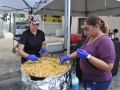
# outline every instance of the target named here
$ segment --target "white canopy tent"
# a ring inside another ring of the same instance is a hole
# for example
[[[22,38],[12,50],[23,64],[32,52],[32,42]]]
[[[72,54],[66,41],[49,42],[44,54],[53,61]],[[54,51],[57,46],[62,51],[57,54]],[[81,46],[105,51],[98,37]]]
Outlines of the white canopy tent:
[[[86,16],[84,17],[91,15],[97,14],[98,15],[107,16],[112,15],[116,15],[120,14],[120,2],[119,2],[115,0],[3,0],[0,4],[0,12],[15,13],[29,13],[27,12],[32,11],[34,13],[42,15],[58,15],[65,16],[65,23],[64,27],[65,33],[65,43],[64,48],[68,50],[67,54],[69,54],[70,38],[70,16]]]
[[[15,13],[28,13],[32,7],[33,13],[37,13],[35,12],[42,14],[40,15],[44,14],[49,15],[47,14],[52,15],[62,15],[63,17],[65,8],[65,1],[67,0],[3,0],[0,4],[0,12]],[[115,15],[120,13],[120,2],[119,2],[116,0],[71,0],[71,16],[84,16],[88,14],[89,15],[96,14],[105,16],[106,14],[106,16],[111,15]]]
[[[43,15],[60,15],[64,16],[65,8],[65,1],[67,0],[2,0],[2,2],[0,4],[0,13],[28,13],[29,11],[33,11],[33,13],[37,13]],[[74,16],[86,16],[95,14],[105,16],[120,14],[120,2],[119,2],[116,0],[71,0],[71,14],[69,15]]]
[[[24,14],[30,12],[28,11],[32,11],[34,14],[34,10],[36,10],[39,6],[39,10],[40,9],[44,6],[52,1],[53,0],[3,0],[0,4],[0,13],[15,13]],[[42,3],[42,7],[41,5]]]
[[[95,14],[104,16],[113,15],[120,14],[120,2],[119,2],[116,0],[71,0],[71,16],[82,16],[91,15]],[[35,13],[37,10],[37,13],[49,15],[64,15],[65,5],[66,4],[64,4],[66,0],[52,0],[54,1],[50,3],[43,8],[41,9],[37,8],[39,9],[35,10]]]

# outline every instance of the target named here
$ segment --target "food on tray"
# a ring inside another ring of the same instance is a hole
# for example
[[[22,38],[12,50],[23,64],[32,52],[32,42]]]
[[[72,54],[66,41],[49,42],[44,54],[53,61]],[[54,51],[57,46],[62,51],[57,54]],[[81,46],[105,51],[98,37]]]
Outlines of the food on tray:
[[[59,59],[58,58],[48,57],[42,57],[37,61],[33,62],[30,60],[26,61],[21,67],[21,70],[28,75],[38,77],[44,77],[55,76],[65,72],[70,68],[70,63],[68,62],[66,62],[61,65]]]

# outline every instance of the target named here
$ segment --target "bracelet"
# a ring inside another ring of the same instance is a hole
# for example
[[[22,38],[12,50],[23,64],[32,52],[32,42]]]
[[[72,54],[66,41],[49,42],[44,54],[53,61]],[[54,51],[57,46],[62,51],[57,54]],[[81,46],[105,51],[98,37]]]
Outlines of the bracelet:
[[[89,60],[90,56],[91,57],[90,53],[86,58],[86,60]]]

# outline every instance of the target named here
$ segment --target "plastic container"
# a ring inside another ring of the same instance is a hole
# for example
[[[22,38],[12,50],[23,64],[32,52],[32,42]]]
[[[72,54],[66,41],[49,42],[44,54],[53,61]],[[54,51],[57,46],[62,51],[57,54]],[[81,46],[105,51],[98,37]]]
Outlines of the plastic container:
[[[72,90],[79,90],[79,80],[76,76],[76,72],[74,71],[71,72],[72,82]]]
[[[46,46],[46,50],[49,52],[56,52],[64,50],[63,49],[63,44],[60,42],[57,42],[53,43],[47,43]]]

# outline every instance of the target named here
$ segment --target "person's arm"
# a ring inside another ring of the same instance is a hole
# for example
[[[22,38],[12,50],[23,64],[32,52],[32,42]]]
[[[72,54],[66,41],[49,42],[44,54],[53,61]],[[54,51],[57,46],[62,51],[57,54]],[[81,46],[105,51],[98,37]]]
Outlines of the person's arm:
[[[74,59],[78,57],[76,51],[74,52],[69,55],[70,59]]]
[[[44,54],[46,51],[46,45],[44,40],[42,43],[42,45],[40,49],[40,54]]]
[[[19,44],[18,47],[18,54],[25,58],[29,55],[23,51],[24,47],[24,45],[23,44]]]
[[[45,36],[44,32],[42,32],[43,36],[42,37],[42,46],[40,46],[45,48],[46,46],[45,40]]]
[[[70,59],[74,59],[73,60],[77,57],[77,55],[76,51],[71,54],[67,56],[60,56],[59,59],[61,63],[63,63],[70,60]]]
[[[42,47],[46,47],[46,44],[44,40],[42,43]]]
[[[91,64],[100,69],[104,71],[111,71],[113,67],[114,64],[110,63],[112,64],[109,63],[109,64],[100,59],[93,57],[95,56],[90,56],[89,60],[88,60]]]
[[[87,62],[89,62],[94,66],[104,71],[111,71],[113,67],[114,63],[115,57],[114,47],[108,48],[108,50],[106,46],[106,49],[105,49],[101,51],[99,50],[98,54],[99,52],[99,58],[97,58],[89,54],[89,53],[82,49],[77,49],[77,54],[79,58],[83,58],[84,59],[89,61]],[[101,49],[105,47],[100,47],[102,48],[98,48]]]
[[[99,45],[98,44],[97,49],[99,54],[99,58],[97,58],[93,56],[90,57],[89,62],[95,66],[96,67],[102,70],[107,71],[111,71],[114,65],[115,57],[115,51],[113,42],[109,39],[105,37],[101,38]]]

